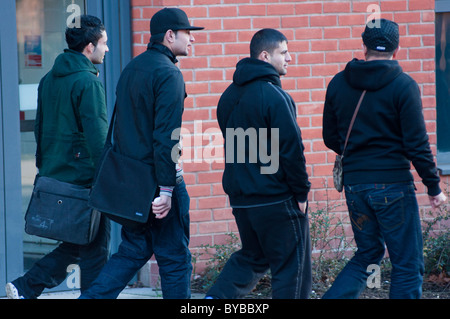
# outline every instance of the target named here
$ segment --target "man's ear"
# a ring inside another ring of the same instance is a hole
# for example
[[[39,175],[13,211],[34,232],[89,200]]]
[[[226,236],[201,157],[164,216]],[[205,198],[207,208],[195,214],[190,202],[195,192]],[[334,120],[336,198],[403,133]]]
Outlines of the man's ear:
[[[394,51],[393,56],[394,60],[396,58],[398,53],[401,49],[401,48],[399,45],[398,48]]]
[[[95,50],[95,46],[94,46],[91,41],[91,43],[90,43],[84,48],[83,53],[84,55],[88,56],[92,55]]]
[[[169,29],[168,31],[167,29],[165,36],[165,40],[169,43],[173,43],[175,40],[175,36],[176,38],[175,32],[173,30]]]
[[[263,51],[259,54],[258,59],[265,62],[270,62],[270,55],[267,51]]]

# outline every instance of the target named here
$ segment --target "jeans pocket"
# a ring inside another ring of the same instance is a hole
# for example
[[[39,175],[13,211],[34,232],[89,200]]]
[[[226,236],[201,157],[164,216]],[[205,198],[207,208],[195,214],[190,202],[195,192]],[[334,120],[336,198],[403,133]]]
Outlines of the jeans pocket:
[[[373,194],[369,196],[370,204],[372,208],[375,212],[380,225],[387,230],[393,230],[403,224],[405,219],[405,200],[406,200],[404,192],[397,192],[383,193],[377,194]]]

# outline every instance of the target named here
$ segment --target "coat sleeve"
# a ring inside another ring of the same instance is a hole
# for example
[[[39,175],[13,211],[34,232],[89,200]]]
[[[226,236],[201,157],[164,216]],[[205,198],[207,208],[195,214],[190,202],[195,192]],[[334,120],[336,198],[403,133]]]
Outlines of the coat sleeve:
[[[280,167],[285,173],[287,183],[292,191],[295,197],[298,202],[306,202],[311,185],[308,179],[308,175],[306,169],[306,161],[304,155],[304,148],[302,140],[301,131],[296,120],[296,111],[294,102],[288,94],[273,86],[273,88],[278,92],[273,95],[276,97],[272,105],[269,106],[270,122],[271,129],[278,129],[279,139],[279,163]]]
[[[177,154],[181,125],[185,95],[185,86],[183,76],[179,70],[168,70],[155,81],[156,86],[155,91],[155,123],[153,135],[155,167],[158,185],[163,186],[174,186],[176,182],[176,165],[178,158],[178,152]]]
[[[77,97],[78,101],[78,107],[87,147],[94,165],[96,166],[100,158],[103,151],[108,129],[107,110],[105,96],[105,91],[101,82],[97,81],[93,81],[85,84],[81,92]]]
[[[408,160],[410,160],[428,189],[428,195],[433,196],[438,195],[441,191],[439,184],[440,180],[430,147],[423,114],[420,92],[417,83],[411,79],[407,88],[399,90],[400,94],[399,100],[400,114],[400,122],[403,139],[403,144]]]
[[[332,100],[330,91],[330,87],[327,90],[324,107],[323,116],[322,131],[322,135],[325,145],[336,153],[340,155],[342,154],[341,145],[341,141],[339,137],[338,128],[337,118],[335,113],[333,109]]]

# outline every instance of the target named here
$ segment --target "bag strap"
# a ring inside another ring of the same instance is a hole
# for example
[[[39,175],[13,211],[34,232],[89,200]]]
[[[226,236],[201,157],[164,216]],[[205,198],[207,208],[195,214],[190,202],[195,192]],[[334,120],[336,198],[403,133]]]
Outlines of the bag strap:
[[[348,140],[353,126],[358,112],[359,110],[367,90],[364,90],[363,93],[362,93],[356,108],[353,115],[347,134],[342,155],[343,157],[346,148],[347,146]]]
[[[113,130],[115,122],[116,114],[116,104],[113,109],[107,136],[106,138],[105,145],[107,147],[111,147],[112,145],[112,138]]]

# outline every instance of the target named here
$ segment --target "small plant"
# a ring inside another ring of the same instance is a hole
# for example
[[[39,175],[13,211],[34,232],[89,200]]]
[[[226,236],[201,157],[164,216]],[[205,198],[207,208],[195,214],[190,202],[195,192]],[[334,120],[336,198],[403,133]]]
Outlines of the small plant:
[[[424,218],[423,221],[424,227],[423,234],[424,250],[425,270],[425,274],[429,276],[431,275],[438,276],[438,278],[450,278],[450,233],[448,228],[444,225],[449,222],[450,216],[448,212],[448,207],[447,205],[434,212],[434,213],[430,211],[425,214],[431,217],[431,219]]]
[[[229,238],[224,244],[206,245],[201,245],[200,248],[204,250],[206,254],[211,254],[211,259],[207,262],[205,271],[202,278],[202,287],[205,291],[212,287],[220,273],[223,269],[226,263],[232,254],[242,248],[241,247],[240,241],[236,234],[230,232],[226,234]]]
[[[348,238],[345,232],[345,224],[342,218],[338,218],[335,210],[342,205],[341,203],[331,202],[328,197],[328,189],[326,195],[326,204],[322,207],[318,207],[309,211],[310,234],[313,254],[312,261],[312,267],[313,285],[318,286],[332,282],[343,268],[349,260],[347,257],[348,252],[353,250],[351,243],[353,238]]]

